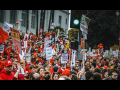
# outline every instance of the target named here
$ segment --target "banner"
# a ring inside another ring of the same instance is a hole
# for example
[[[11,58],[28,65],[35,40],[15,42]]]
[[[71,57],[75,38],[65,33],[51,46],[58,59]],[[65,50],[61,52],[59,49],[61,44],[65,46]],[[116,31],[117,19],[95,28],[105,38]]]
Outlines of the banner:
[[[62,50],[61,61],[61,63],[67,63],[68,57],[68,50]]]
[[[46,60],[52,59],[52,47],[47,47],[46,50]]]
[[[84,15],[83,14],[81,18],[80,29],[81,31],[86,33],[87,35],[88,33],[88,26],[90,19]]]
[[[72,50],[72,55],[71,62],[71,66],[75,66],[75,58],[76,50]]]
[[[11,37],[19,41],[20,41],[20,37],[19,30],[18,30],[14,28],[11,28],[10,26],[11,36]]]
[[[3,53],[5,45],[4,44],[0,44],[0,53]]]
[[[11,39],[13,39],[13,43],[14,49],[17,53],[21,54],[22,52],[21,48],[21,44],[20,41],[19,41],[14,38]]]
[[[13,27],[13,25],[6,22],[4,22],[3,30],[8,33],[9,36],[10,31],[10,27],[14,28]]]

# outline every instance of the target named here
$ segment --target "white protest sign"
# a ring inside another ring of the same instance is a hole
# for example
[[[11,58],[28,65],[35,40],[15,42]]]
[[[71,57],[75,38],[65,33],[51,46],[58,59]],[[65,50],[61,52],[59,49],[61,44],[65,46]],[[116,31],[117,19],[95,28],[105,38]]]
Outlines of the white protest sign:
[[[46,50],[46,60],[52,59],[52,53],[51,50],[52,52],[52,47],[47,47]]]
[[[113,53],[114,57],[117,57],[117,52],[115,51],[111,52]]]
[[[71,62],[71,66],[75,66],[75,58],[76,50],[72,50],[72,55]]]
[[[51,40],[48,40],[48,44],[51,44]]]
[[[62,52],[61,59],[61,63],[67,63],[68,57],[68,51],[66,50],[65,49],[63,54]]]
[[[9,34],[10,32],[10,27],[14,28],[13,27],[13,25],[6,22],[4,22],[3,30]]]
[[[44,57],[46,50],[46,48],[49,47],[48,38],[45,38],[44,41],[44,49],[42,54]]]
[[[27,41],[24,41],[24,48],[27,48]]]
[[[0,53],[3,53],[5,45],[4,44],[0,44]]]
[[[24,39],[25,40],[26,36],[28,40],[29,34],[25,34]]]

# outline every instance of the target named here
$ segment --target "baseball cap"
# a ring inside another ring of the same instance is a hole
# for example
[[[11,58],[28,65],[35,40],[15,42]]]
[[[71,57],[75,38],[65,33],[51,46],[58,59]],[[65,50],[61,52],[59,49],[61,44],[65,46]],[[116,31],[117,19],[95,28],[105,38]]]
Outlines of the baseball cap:
[[[5,66],[9,66],[12,65],[13,67],[13,65],[12,61],[8,60],[6,61],[5,62]]]

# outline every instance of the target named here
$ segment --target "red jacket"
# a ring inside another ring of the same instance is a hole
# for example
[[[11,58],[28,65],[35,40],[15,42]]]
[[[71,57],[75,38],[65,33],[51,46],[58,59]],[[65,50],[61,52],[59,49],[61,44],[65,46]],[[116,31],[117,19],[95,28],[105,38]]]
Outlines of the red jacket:
[[[1,69],[3,70],[0,72],[0,80],[12,80],[14,76],[14,73],[12,71],[9,75],[8,71],[7,73],[5,69]]]

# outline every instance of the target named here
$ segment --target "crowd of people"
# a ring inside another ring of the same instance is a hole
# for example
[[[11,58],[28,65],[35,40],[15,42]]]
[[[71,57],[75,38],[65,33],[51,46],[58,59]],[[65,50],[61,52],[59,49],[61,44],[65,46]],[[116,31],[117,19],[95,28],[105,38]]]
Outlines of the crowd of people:
[[[39,33],[38,37],[31,32],[30,34],[29,32],[29,37],[25,37],[25,35],[23,32],[20,36],[22,53],[25,52],[24,44],[24,40],[28,40],[27,46],[27,50],[31,49],[30,50],[31,56],[31,62],[28,62],[24,59],[26,58],[21,59],[18,53],[14,51],[14,47],[10,33],[8,38],[6,43],[5,44],[4,42],[5,46],[3,53],[0,54],[0,80],[120,80],[120,62],[118,59],[114,58],[103,57],[102,55],[99,55],[96,57],[87,56],[87,57],[84,63],[83,61],[82,63],[82,60],[77,60],[77,55],[76,55],[75,60],[75,64],[74,68],[73,65],[71,68],[71,59],[68,55],[68,60],[66,64],[61,63],[61,42],[63,42],[64,48],[65,48],[67,44],[63,38],[59,38],[59,39],[56,43],[53,39],[50,45],[48,46],[58,52],[52,56],[52,59],[48,60],[46,60],[46,56],[42,54],[44,50],[44,38],[47,37],[52,37],[51,39],[55,37],[55,34],[51,32],[45,33],[46,32],[40,33]],[[70,46],[69,47],[68,49],[67,49],[70,55],[72,54],[72,50]],[[60,45],[59,46],[59,50],[57,51],[56,44]],[[84,66],[83,67],[83,62],[84,64]]]

